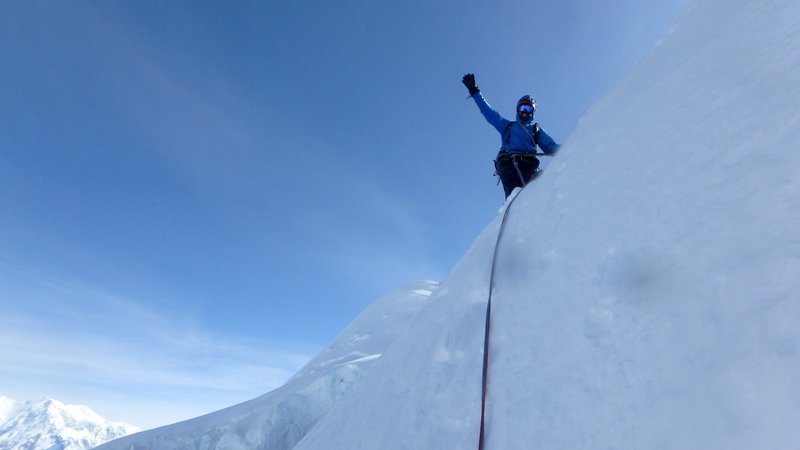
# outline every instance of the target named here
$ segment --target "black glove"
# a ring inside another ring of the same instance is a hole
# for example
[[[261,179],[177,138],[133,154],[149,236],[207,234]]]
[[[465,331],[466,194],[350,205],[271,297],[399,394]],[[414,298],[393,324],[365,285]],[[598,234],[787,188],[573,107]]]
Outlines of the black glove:
[[[465,74],[462,80],[462,82],[467,88],[469,92],[470,96],[472,96],[480,92],[476,85],[475,78],[474,74]]]

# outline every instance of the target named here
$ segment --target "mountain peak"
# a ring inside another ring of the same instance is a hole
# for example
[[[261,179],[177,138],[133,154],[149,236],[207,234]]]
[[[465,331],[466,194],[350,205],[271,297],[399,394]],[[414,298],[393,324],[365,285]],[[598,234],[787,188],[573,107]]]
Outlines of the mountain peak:
[[[0,450],[24,448],[28,450],[82,450],[95,447],[107,441],[138,431],[139,428],[125,423],[108,421],[87,406],[65,404],[53,398],[45,397],[38,400],[20,403],[6,397],[0,397]]]
[[[0,424],[4,423],[9,416],[14,410],[18,406],[18,402],[6,396],[0,395]]]

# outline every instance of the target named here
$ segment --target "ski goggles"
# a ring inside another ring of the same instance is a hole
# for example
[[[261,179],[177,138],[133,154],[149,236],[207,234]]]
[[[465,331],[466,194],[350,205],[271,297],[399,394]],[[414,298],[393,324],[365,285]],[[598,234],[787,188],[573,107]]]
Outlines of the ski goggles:
[[[533,113],[535,109],[532,105],[527,104],[523,104],[518,107],[517,111],[520,113],[524,113],[533,114]]]

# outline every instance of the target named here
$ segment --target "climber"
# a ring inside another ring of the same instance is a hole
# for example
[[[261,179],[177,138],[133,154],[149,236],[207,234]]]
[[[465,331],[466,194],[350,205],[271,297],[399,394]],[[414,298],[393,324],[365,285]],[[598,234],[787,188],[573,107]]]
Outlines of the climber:
[[[534,114],[536,110],[536,101],[527,94],[518,100],[516,110],[516,121],[510,121],[504,118],[488,104],[481,94],[476,84],[474,74],[466,74],[462,80],[484,117],[501,135],[501,148],[494,162],[495,166],[495,174],[500,177],[507,198],[516,187],[523,187],[541,173],[536,151],[537,146],[543,151],[539,155],[554,155],[560,146],[537,124],[533,122]]]

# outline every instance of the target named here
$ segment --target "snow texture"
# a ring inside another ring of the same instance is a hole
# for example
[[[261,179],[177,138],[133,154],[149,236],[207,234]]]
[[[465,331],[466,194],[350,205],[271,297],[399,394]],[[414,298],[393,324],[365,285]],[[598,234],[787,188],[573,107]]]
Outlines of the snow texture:
[[[697,0],[650,55],[586,115],[543,177],[521,192],[512,205],[498,256],[493,308],[487,414],[487,449],[583,448],[722,449],[795,449],[800,441],[800,161],[800,3],[795,0]],[[480,234],[446,281],[424,296],[412,294],[416,286],[373,305],[323,353],[283,387],[261,398],[199,419],[118,440],[102,449],[234,448],[383,450],[476,448],[478,438],[484,317],[492,258],[501,215]],[[377,337],[387,327],[391,336]]]
[[[139,431],[139,428],[125,423],[108,421],[86,406],[76,405],[66,405],[56,400],[47,398],[34,402],[19,403],[6,397],[0,396],[0,450],[83,450],[93,448],[105,442]]]
[[[375,302],[350,324],[330,346],[306,365],[283,386],[263,396],[218,412],[173,425],[144,432],[112,442],[100,448],[104,450],[117,449],[131,450],[204,449],[290,449],[339,401],[369,372],[380,362],[384,354],[413,327],[413,323],[436,287],[436,282],[418,282],[388,294]]]
[[[4,423],[19,404],[16,401],[10,398],[0,395],[0,424]]]

